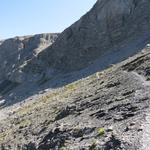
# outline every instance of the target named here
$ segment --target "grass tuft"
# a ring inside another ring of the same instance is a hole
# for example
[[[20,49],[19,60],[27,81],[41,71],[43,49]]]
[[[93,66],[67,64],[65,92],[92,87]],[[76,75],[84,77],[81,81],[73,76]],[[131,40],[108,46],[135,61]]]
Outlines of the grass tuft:
[[[105,129],[103,128],[99,128],[98,131],[98,136],[103,136],[105,133]]]

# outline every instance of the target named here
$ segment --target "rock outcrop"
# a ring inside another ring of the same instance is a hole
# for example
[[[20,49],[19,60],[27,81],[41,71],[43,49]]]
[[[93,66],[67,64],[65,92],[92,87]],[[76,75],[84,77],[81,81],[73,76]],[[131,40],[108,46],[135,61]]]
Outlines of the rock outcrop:
[[[28,64],[28,62],[35,58],[38,54],[39,53],[49,46],[55,41],[58,36],[58,34],[41,34],[37,35],[31,36],[18,37],[12,38],[7,40],[1,41],[0,48],[0,72],[1,72],[0,76],[0,80],[8,79],[20,83],[18,82],[22,82],[22,77],[25,77],[22,75],[22,71],[21,71],[24,66]]]
[[[149,37],[150,31],[150,1],[148,0],[98,0],[92,9],[78,21],[64,31],[59,37],[53,45],[48,48],[48,49],[41,53],[39,57],[47,64],[48,63],[50,67],[57,69],[68,71],[78,70],[87,66],[91,64],[95,59],[101,59],[101,63],[105,62],[103,59],[104,55],[108,56],[104,59],[110,59],[109,55],[114,54],[116,58],[110,63],[114,63],[120,61],[120,57],[122,57],[121,61],[122,60],[135,53],[144,45],[146,41]],[[120,53],[121,51],[122,55],[116,53]]]

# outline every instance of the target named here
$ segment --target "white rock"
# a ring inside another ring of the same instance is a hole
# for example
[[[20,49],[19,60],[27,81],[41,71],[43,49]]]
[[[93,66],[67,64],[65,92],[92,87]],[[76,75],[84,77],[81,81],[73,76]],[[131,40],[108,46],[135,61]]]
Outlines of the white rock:
[[[0,105],[4,105],[6,101],[7,100],[4,99],[0,100]]]

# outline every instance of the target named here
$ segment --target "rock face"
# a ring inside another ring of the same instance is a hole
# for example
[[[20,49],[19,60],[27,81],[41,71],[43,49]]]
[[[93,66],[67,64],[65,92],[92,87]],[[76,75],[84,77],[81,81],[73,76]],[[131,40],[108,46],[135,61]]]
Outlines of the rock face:
[[[51,34],[52,33],[48,33],[44,34],[40,34],[31,36],[17,37],[1,41],[0,42],[0,99],[3,103],[0,104],[0,107],[6,104],[10,103],[12,104],[17,102],[18,101],[22,101],[26,96],[26,98],[32,95],[31,93],[34,91],[37,91],[37,87],[34,87],[36,86],[31,84],[33,84],[38,80],[39,80],[44,76],[41,74],[36,75],[38,74],[36,73],[41,71],[41,68],[38,67],[38,64],[35,65],[33,64],[26,68],[30,62],[34,60],[41,51],[43,51],[54,42],[57,38],[59,34],[55,33]],[[32,72],[31,74],[29,73]]]
[[[55,41],[58,36],[58,34],[41,34],[32,36],[17,37],[2,41],[1,40],[0,49],[0,72],[1,72],[0,76],[0,80],[7,79],[9,79],[13,81],[20,82],[22,81],[21,70],[24,66],[28,64],[28,62],[38,55],[39,51],[40,52],[49,46]]]
[[[9,78],[9,79],[17,82],[32,81],[36,82],[42,78],[43,74],[49,78],[53,77],[53,72],[69,72],[79,70],[92,65],[95,61],[99,60],[99,70],[107,67],[111,64],[119,62],[136,53],[144,47],[146,43],[150,40],[150,0],[144,0],[140,1],[138,0],[98,0],[92,9],[78,21],[61,33],[57,39],[54,43],[52,42],[56,39],[57,35],[51,35],[52,39],[45,36],[44,41],[40,38],[35,37],[33,41],[32,37],[31,40],[26,39],[22,40],[29,45],[24,48],[24,44],[18,39],[10,40],[3,42],[0,49],[9,49],[7,50],[3,50],[1,56],[8,52],[11,55],[5,57],[9,60],[0,58],[1,62],[0,70],[5,73],[0,76]],[[19,50],[15,53],[15,51],[9,52],[10,48],[6,45],[10,45],[16,49],[27,49],[25,50]],[[35,43],[41,42],[40,47]],[[19,61],[19,68],[16,66]],[[18,42],[17,46],[16,48],[16,44],[15,40]]]
[[[117,56],[117,52],[120,51],[125,52],[121,55],[125,55],[123,59],[137,52],[149,37],[150,31],[150,1],[148,0],[98,0],[94,7],[85,15],[78,21],[64,31],[59,37],[54,44],[45,51],[41,53],[39,57],[44,61],[50,65],[48,66],[58,69],[62,70],[69,71],[75,70],[83,68],[87,66],[97,59],[103,59],[103,55],[108,55],[115,52]],[[116,57],[112,63],[119,61],[120,56]]]

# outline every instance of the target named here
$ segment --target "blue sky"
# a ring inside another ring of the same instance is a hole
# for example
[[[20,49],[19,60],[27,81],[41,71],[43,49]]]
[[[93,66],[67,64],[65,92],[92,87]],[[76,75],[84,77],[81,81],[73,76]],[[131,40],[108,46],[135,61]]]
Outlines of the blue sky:
[[[0,25],[0,39],[10,38],[10,37],[33,34],[51,32],[60,32],[77,20],[92,7],[96,0],[1,0],[0,3],[0,16],[1,20]]]

